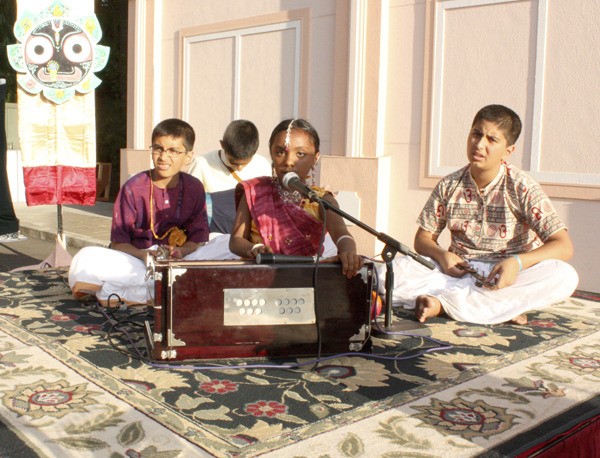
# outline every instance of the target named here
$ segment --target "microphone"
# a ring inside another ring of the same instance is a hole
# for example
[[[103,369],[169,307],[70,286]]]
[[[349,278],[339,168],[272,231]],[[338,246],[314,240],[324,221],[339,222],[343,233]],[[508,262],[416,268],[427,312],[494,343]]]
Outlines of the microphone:
[[[290,255],[270,253],[258,253],[256,256],[256,264],[278,264],[301,263],[313,263],[316,261],[316,257],[310,256],[294,255]]]
[[[289,190],[296,191],[303,195],[307,197],[313,202],[321,200],[314,191],[301,181],[297,173],[293,172],[289,172],[283,176],[283,186]]]

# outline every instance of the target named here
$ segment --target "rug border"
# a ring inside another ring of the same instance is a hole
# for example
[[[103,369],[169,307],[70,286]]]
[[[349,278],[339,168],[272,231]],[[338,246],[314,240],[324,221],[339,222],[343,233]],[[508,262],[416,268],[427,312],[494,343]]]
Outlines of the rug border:
[[[4,418],[2,409],[0,409],[0,457],[18,456],[20,458],[38,458],[43,456],[42,451],[35,446],[35,444],[28,440],[27,436],[24,436],[19,429],[15,428],[9,421]],[[4,444],[14,444],[18,442],[18,446],[7,448]],[[18,451],[18,455],[11,454]]]
[[[600,394],[571,407],[571,408],[564,411],[520,434],[499,444],[477,456],[483,458],[490,458],[500,456],[515,456],[527,452],[533,448],[546,442],[552,441],[552,439],[570,430],[580,424],[588,421],[600,414]],[[515,449],[516,441],[523,444]]]

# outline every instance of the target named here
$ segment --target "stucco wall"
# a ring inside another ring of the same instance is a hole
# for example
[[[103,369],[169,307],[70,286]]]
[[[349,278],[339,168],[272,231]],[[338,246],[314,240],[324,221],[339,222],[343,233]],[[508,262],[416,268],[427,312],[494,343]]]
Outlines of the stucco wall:
[[[548,44],[546,51],[545,91],[544,100],[549,100],[542,113],[543,129],[541,156],[549,170],[589,172],[597,177],[598,159],[593,147],[599,134],[599,59],[576,59],[577,54],[598,56],[598,22],[581,24],[582,10],[592,19],[600,13],[600,4],[593,1],[584,1],[565,9],[565,2],[551,1],[548,5]],[[390,234],[407,244],[412,242],[416,228],[415,220],[430,193],[431,187],[420,187],[421,170],[422,130],[428,115],[423,105],[427,66],[426,31],[426,1],[395,0],[390,2],[390,44],[388,100],[386,119],[386,153],[392,157],[392,176],[390,192],[394,197],[390,206]],[[533,64],[524,61],[525,67],[511,78],[525,80],[518,91],[512,93],[501,86],[484,97],[479,86],[469,89],[468,81],[461,85],[460,91],[452,93],[453,85],[445,89],[452,95],[444,108],[446,119],[453,127],[454,141],[461,153],[465,154],[466,139],[476,104],[503,103],[515,107],[524,120],[523,136],[517,144],[521,156],[514,162],[520,167],[527,168],[532,129],[534,85],[528,82]],[[595,229],[600,223],[600,203],[597,198],[589,200],[552,197],[556,210],[569,228],[575,247],[575,255],[571,262],[580,274],[580,289],[598,291],[598,273],[600,269],[600,244],[596,239]],[[469,42],[463,42],[463,56],[464,60],[460,69],[450,69],[448,73],[468,78],[468,72],[480,65],[485,72],[493,72],[495,63],[503,60],[494,53],[480,53],[480,60],[474,62],[475,55],[469,52]],[[518,15],[537,7],[537,2],[512,2],[501,6],[508,13]],[[524,45],[537,47],[536,39],[523,31],[522,56],[532,56],[524,50]],[[557,66],[556,61],[565,60],[564,49],[580,50],[567,55],[568,68]],[[579,197],[594,196],[594,188],[579,188]],[[529,27],[527,21],[510,16],[513,24],[520,21]],[[576,163],[567,158],[559,160],[563,156],[577,156]],[[551,28],[554,23],[563,25],[559,30]],[[453,153],[445,157],[457,162]],[[471,37],[471,30],[466,30],[463,35]],[[494,18],[501,23],[504,18]],[[550,190],[554,187],[542,184]]]
[[[308,58],[308,78],[304,83],[307,96],[298,115],[309,118],[321,135],[322,152],[328,153],[331,149],[332,99],[335,22],[335,0],[322,0],[318,2],[306,0],[263,0],[250,3],[244,0],[164,0],[160,2],[145,1],[146,9],[141,10],[146,16],[146,20],[154,24],[149,33],[150,43],[145,43],[148,66],[146,82],[153,84],[145,96],[145,112],[152,114],[146,121],[144,138],[148,136],[153,124],[166,117],[179,115],[181,65],[179,35],[193,29],[200,33],[204,30],[226,29],[228,23],[235,27],[251,27],[256,25],[255,18],[287,11],[301,10],[310,6],[308,28],[309,50],[301,50]],[[203,87],[193,87],[185,96],[190,96],[190,109],[212,114],[196,127],[198,137],[196,152],[200,154],[217,148],[225,126],[232,118],[233,89],[231,78],[231,44],[217,43],[212,50],[213,55],[209,62],[195,64],[193,71],[198,76],[206,74]],[[256,66],[242,84],[248,84],[249,78],[260,78],[263,84],[272,85],[272,92],[266,95],[253,93],[252,88],[242,87],[240,91],[240,111],[237,117],[250,119],[257,124],[261,138],[260,154],[268,155],[267,141],[272,129],[281,119],[292,115],[287,108],[291,94],[282,94],[280,89],[287,84],[278,82],[283,71],[276,64],[284,62],[287,56],[252,55],[255,51],[260,53],[261,41],[269,34],[257,35],[247,39],[244,68]],[[144,147],[133,142],[128,147],[140,148]],[[283,42],[281,52],[285,52],[286,46]]]

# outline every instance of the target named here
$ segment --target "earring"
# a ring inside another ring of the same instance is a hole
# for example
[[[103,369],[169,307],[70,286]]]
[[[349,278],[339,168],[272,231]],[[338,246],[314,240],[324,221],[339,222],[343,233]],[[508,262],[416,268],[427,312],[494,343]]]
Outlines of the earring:
[[[316,184],[316,178],[315,180],[316,174],[316,165],[317,164],[313,165],[308,174],[306,178],[306,184],[310,187],[315,186]]]

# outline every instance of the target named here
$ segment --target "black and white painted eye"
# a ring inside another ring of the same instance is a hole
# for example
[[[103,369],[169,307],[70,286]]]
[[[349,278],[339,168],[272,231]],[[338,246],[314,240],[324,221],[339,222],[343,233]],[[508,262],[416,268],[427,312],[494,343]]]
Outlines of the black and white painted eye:
[[[52,43],[49,38],[42,36],[32,36],[27,42],[25,50],[25,58],[30,63],[38,65],[42,65],[49,61],[53,57],[54,51]]]
[[[92,58],[92,47],[90,42],[86,35],[82,33],[71,35],[64,40],[62,47],[65,57],[73,63],[79,63],[91,60]]]

